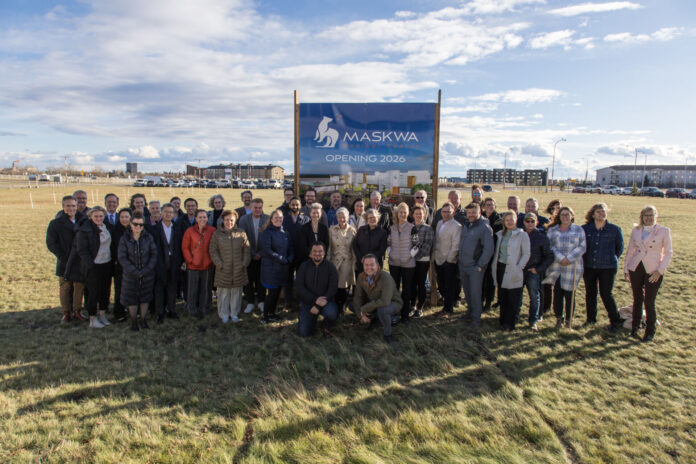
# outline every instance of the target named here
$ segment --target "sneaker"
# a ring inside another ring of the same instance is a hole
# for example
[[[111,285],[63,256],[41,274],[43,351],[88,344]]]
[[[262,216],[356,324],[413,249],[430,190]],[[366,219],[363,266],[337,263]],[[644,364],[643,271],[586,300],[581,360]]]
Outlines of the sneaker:
[[[239,321],[239,317],[237,316],[232,316],[231,320],[232,320],[233,323],[238,323]]]
[[[101,328],[105,327],[99,320],[97,317],[95,317],[91,319],[89,325],[90,328]]]
[[[226,316],[226,317],[221,318],[221,320],[223,324],[227,324],[229,322],[230,318]]]
[[[244,311],[244,313],[248,314],[252,312],[254,309],[254,305],[250,303],[250,304],[247,305]]]
[[[421,309],[416,309],[412,317],[415,318],[421,318],[423,315],[423,313]]]
[[[105,326],[111,325],[110,321],[107,318],[105,314],[99,314],[97,317],[101,323]]]
[[[542,321],[544,320],[543,315],[540,315],[537,322],[538,323],[544,322]]]
[[[537,332],[539,329],[537,325],[537,323],[532,323],[534,324],[530,325],[530,330]]]
[[[264,303],[262,302],[258,304],[258,307],[261,313],[263,313],[264,309]]]

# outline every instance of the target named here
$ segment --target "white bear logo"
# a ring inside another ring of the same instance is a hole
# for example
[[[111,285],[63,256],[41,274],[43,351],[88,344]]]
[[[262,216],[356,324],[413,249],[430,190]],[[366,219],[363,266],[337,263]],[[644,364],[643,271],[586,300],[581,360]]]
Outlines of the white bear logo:
[[[324,145],[318,145],[318,147],[323,148],[334,148],[339,138],[339,134],[337,130],[332,128],[328,127],[329,122],[333,121],[331,117],[324,116],[322,120],[318,125],[315,135],[314,141],[320,144],[324,141]]]

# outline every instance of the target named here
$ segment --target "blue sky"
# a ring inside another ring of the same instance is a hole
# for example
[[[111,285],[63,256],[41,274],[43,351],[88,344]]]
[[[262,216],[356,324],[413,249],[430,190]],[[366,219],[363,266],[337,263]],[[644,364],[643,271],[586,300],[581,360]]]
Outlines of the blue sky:
[[[202,163],[235,162],[276,163],[292,171],[292,92],[297,88],[302,102],[433,102],[442,88],[440,172],[445,175],[464,175],[467,168],[500,167],[507,151],[509,168],[550,168],[554,141],[567,138],[557,145],[556,177],[583,176],[587,162],[591,169],[613,164],[632,163],[635,148],[652,163],[696,164],[693,109],[696,105],[693,78],[696,72],[696,2],[683,0],[575,1],[538,0],[400,1],[295,1],[200,0],[193,2],[118,0],[86,0],[70,2],[3,0],[0,4],[0,165],[8,166],[17,158],[26,166],[62,166],[65,155],[75,167],[123,168],[126,161],[137,161],[146,170],[178,170],[202,157]]]

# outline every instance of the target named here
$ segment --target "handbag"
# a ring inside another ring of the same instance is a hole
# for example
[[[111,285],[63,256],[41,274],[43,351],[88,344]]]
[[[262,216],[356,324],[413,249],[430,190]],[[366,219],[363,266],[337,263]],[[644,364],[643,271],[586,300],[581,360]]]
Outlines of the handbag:
[[[198,242],[194,248],[192,252],[193,255],[197,249],[200,245],[204,238],[207,232],[207,229],[202,235]],[[187,269],[187,264],[185,260],[181,265],[181,267],[180,267],[182,271],[186,271]]]

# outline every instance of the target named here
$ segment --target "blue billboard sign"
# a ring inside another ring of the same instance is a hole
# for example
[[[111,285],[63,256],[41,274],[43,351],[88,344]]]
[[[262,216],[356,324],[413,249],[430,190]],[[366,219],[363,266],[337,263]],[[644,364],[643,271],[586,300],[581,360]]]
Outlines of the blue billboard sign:
[[[374,186],[381,189],[409,193],[409,189],[416,184],[431,184],[435,131],[436,103],[300,103],[299,108],[299,172],[302,183],[319,187],[348,188],[360,186]]]

